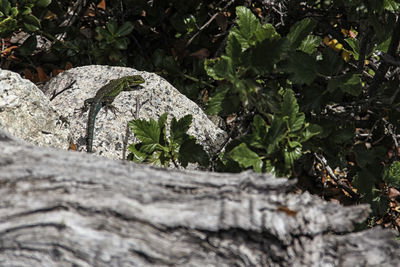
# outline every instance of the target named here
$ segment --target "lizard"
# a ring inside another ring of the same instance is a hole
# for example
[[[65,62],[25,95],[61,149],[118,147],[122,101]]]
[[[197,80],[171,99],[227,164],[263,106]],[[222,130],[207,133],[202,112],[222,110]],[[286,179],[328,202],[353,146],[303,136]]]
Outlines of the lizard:
[[[88,119],[87,123],[86,132],[86,140],[87,142],[86,147],[87,153],[92,153],[93,142],[94,136],[95,120],[98,113],[102,107],[109,109],[115,109],[112,105],[112,103],[117,96],[123,91],[130,91],[134,90],[141,84],[145,82],[144,78],[139,75],[134,75],[130,76],[127,76],[112,80],[103,86],[96,92],[95,96],[84,101],[84,105],[81,112],[85,112],[89,109]]]

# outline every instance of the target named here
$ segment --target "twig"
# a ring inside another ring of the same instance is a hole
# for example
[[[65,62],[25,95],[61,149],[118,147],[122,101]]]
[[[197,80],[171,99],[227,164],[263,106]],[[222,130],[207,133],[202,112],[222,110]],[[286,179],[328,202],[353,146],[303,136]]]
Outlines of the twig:
[[[182,73],[182,75],[183,77],[192,81],[200,83],[205,85],[211,88],[215,88],[215,86],[213,86],[213,85],[202,80],[196,78],[192,76]]]
[[[54,91],[52,97],[50,98],[50,102],[51,101],[57,97],[59,95],[65,91],[72,87],[72,85],[76,83],[76,80],[73,81],[68,85],[58,92]]]
[[[346,184],[338,178],[336,176],[331,168],[327,163],[327,161],[321,154],[320,156],[316,153],[314,153],[315,158],[323,165],[324,169],[326,169],[329,174],[335,181],[338,185],[353,197],[353,198],[358,199],[360,198],[360,195],[355,192]]]
[[[135,113],[131,108],[131,113],[134,117],[135,119],[139,119],[139,114],[141,107],[149,101],[149,99],[145,100],[144,102],[140,103],[140,96],[137,96],[136,98]],[[129,129],[129,123],[128,121],[127,126],[124,140],[123,141],[123,152],[122,159],[125,160],[126,158],[126,152],[128,144],[130,132]],[[135,144],[137,141],[138,140],[136,136],[134,134],[133,139],[134,137],[133,143]]]
[[[370,40],[370,36],[372,32],[372,28],[368,25],[368,28],[363,36],[362,35],[361,42],[359,56],[357,67],[357,68],[359,72],[363,71],[364,66],[365,62],[365,57],[368,44],[368,43]]]
[[[399,67],[400,67],[400,61],[396,61],[396,59],[392,56],[388,54],[384,53],[382,53],[381,56],[382,60],[390,64],[395,65]]]
[[[394,155],[396,160],[398,155],[398,151],[399,145],[397,139],[397,135],[395,133],[396,128],[394,128],[392,124],[387,121],[386,119],[382,118],[383,123],[384,122],[389,135],[391,136],[394,142],[395,148]]]
[[[126,160],[126,152],[128,144],[130,132],[129,129],[129,122],[127,122],[126,132],[125,133],[125,137],[123,141],[123,150],[122,160]],[[134,116],[135,119],[138,119],[139,117],[139,111],[141,106],[140,103],[140,96],[137,96],[136,99],[136,108]],[[132,142],[136,143],[136,136],[134,136],[134,141]],[[133,115],[132,109],[131,112]]]
[[[201,27],[199,29],[187,42],[185,46],[186,47],[188,47],[193,41],[204,29],[210,25],[213,20],[217,17],[220,12],[225,10],[235,1],[233,0],[232,0],[226,4],[220,11],[216,13]]]

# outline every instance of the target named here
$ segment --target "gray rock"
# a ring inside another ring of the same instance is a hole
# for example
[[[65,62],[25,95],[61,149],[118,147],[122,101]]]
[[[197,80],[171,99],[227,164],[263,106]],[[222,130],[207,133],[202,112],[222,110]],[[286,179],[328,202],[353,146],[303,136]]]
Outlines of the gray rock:
[[[308,193],[296,193],[296,179],[277,178],[270,174],[259,174],[249,171],[234,174],[175,170],[167,170],[142,164],[111,160],[81,153],[36,147],[22,143],[0,129],[0,266],[97,266],[269,266],[336,266],[340,267],[369,266],[400,266],[400,243],[395,239],[396,232],[377,228],[353,232],[368,216],[370,211],[369,205],[345,206],[323,200]]]
[[[69,145],[69,130],[63,120],[42,92],[31,82],[25,79],[21,78],[19,74],[4,70],[0,70],[0,128],[4,128],[14,135],[28,142],[36,145],[43,146],[67,149]]]
[[[118,113],[106,112],[103,108],[96,117],[94,142],[93,147],[94,153],[118,160],[124,157],[124,145],[133,143],[135,140],[131,133],[127,138],[127,122],[137,117],[146,120],[150,118],[157,120],[163,113],[167,112],[178,119],[188,114],[193,115],[193,121],[189,133],[197,138],[199,143],[204,146],[205,150],[211,154],[218,152],[227,138],[227,134],[212,123],[197,105],[182,94],[164,79],[155,74],[139,71],[129,68],[94,65],[75,68],[67,71],[52,79],[46,86],[44,90],[46,95],[50,98],[54,97],[52,103],[69,122],[74,142],[78,145],[78,150],[86,150],[86,136],[87,112],[82,115],[81,110],[85,99],[93,97],[99,89],[110,80],[129,75],[142,75],[146,81],[140,89],[130,92],[123,92],[114,100],[113,105],[118,109]]]

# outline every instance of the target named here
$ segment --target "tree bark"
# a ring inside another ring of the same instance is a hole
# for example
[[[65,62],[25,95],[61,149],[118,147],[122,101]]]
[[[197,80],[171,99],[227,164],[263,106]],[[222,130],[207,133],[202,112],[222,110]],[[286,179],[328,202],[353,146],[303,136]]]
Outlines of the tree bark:
[[[397,266],[400,261],[400,247],[392,231],[377,228],[353,233],[356,224],[366,219],[369,213],[369,205],[346,207],[324,201],[307,193],[297,194],[292,192],[296,181],[276,178],[269,174],[256,174],[250,171],[237,174],[180,171],[133,164],[129,162],[114,161],[82,153],[35,147],[17,140],[0,130],[0,266]]]

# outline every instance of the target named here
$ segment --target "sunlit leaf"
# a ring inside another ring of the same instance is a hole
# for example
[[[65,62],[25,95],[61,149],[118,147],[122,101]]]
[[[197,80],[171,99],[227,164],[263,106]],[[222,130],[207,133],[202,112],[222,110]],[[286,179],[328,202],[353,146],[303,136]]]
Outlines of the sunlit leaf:
[[[295,49],[299,46],[306,36],[308,36],[312,30],[313,30],[316,25],[315,21],[309,18],[306,18],[302,20],[295,23],[291,28],[289,33],[287,37],[290,43],[290,47],[291,49]]]
[[[257,172],[261,172],[263,163],[259,156],[254,152],[250,149],[249,149],[245,143],[241,143],[241,144],[230,151],[230,156],[244,168],[248,168],[251,167]]]

